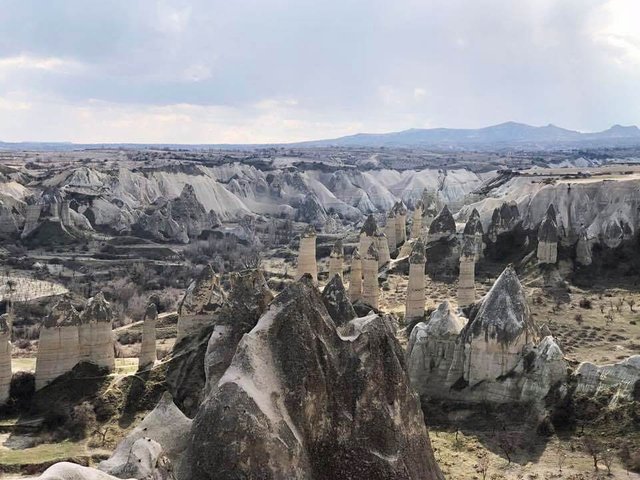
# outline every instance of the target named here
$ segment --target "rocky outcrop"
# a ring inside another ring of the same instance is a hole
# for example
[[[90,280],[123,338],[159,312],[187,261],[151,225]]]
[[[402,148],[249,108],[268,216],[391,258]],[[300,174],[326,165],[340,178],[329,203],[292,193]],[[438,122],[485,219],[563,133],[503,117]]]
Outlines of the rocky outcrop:
[[[0,317],[0,406],[4,405],[9,398],[12,373],[11,356],[11,327],[8,322],[9,314],[5,314]]]
[[[210,391],[194,420],[189,437],[189,444],[179,477],[193,480],[251,478],[273,479],[292,478],[326,480],[340,478],[359,480],[378,478],[411,479],[443,479],[434,460],[418,400],[409,387],[404,367],[403,355],[388,318],[374,315],[360,322],[359,333],[343,339],[324,306],[319,293],[308,276],[287,287],[273,302],[254,328],[240,341],[230,366]]]
[[[309,274],[317,283],[317,272],[316,249],[316,236],[315,229],[310,226],[301,234],[300,239],[298,259],[296,278],[300,278],[306,274]]]
[[[377,224],[373,215],[369,215],[365,221],[362,227],[360,232],[359,243],[359,250],[362,255],[366,254],[370,245],[375,242],[375,236],[378,232],[378,228]]]
[[[109,303],[105,299],[101,291],[96,296],[89,299],[86,304],[80,316],[79,333],[80,353],[79,361],[86,361],[108,369],[112,372],[115,368],[114,340],[112,332],[113,312]]]
[[[386,236],[383,232],[378,232],[374,237],[374,242],[378,251],[379,256],[378,261],[378,269],[385,265],[389,263],[391,259],[390,254],[388,243]]]
[[[498,239],[498,236],[514,229],[517,224],[521,222],[519,210],[515,203],[508,203],[504,202],[501,206],[502,207],[494,209],[490,224],[487,230],[487,234],[491,241],[495,243]]]
[[[601,392],[614,393],[613,398],[617,400],[624,398],[631,400],[640,400],[640,355],[634,355],[617,363],[599,366],[589,362],[584,362],[579,365],[575,372],[576,384],[576,392],[588,395],[595,395]]]
[[[558,227],[556,221],[556,214],[552,203],[550,204],[544,219],[540,225],[537,234],[538,238],[537,257],[539,263],[544,264],[555,264],[557,260],[558,242]]]
[[[352,303],[362,298],[362,260],[357,246],[351,257],[351,267],[349,287],[349,297]]]
[[[396,237],[396,215],[394,209],[393,209],[388,212],[386,219],[385,232],[387,239],[390,252],[395,252],[398,243]]]
[[[161,454],[167,456],[174,468],[178,468],[184,452],[187,447],[188,436],[192,423],[175,405],[170,394],[165,392],[158,404],[116,447],[110,458],[99,463],[97,469],[119,478],[134,478],[139,479],[158,478],[152,475],[157,467],[157,460]]]
[[[61,375],[72,370],[79,360],[80,356],[79,328],[80,316],[68,298],[63,298],[55,304],[49,315],[45,318],[40,331],[35,374],[35,387],[37,391]]]
[[[469,320],[463,329],[456,335],[461,323],[451,311],[449,305],[439,308],[439,312],[427,323],[417,324],[411,334],[408,351],[409,370],[413,385],[422,396],[474,404],[486,401],[496,403],[527,403],[542,408],[544,398],[553,386],[567,380],[567,365],[556,342],[549,335],[539,342],[537,330],[529,311],[523,289],[512,267],[507,267],[484,298],[470,309]]]
[[[425,261],[424,244],[419,238],[413,245],[412,252],[409,258],[409,276],[407,290],[405,314],[405,321],[409,321],[424,318],[425,300]]]
[[[185,336],[203,327],[210,318],[211,314],[223,305],[226,299],[226,296],[220,285],[220,279],[214,272],[210,265],[206,265],[198,277],[188,288],[178,307],[177,343]]]
[[[428,234],[428,242],[433,242],[455,236],[456,232],[456,227],[454,218],[447,206],[445,205],[435,218],[434,218],[429,227]]]
[[[201,235],[203,231],[212,229],[220,224],[218,217],[213,211],[207,211],[197,197],[193,186],[187,182],[183,187],[182,191],[178,197],[169,200],[163,197],[158,198],[141,213],[137,221],[133,226],[133,231],[142,236],[161,241],[175,241],[183,243],[188,243],[190,239],[194,239]]]
[[[362,258],[363,281],[362,298],[362,302],[376,309],[379,309],[379,296],[378,273],[378,251],[374,243],[370,244],[366,253]]]
[[[327,222],[328,216],[325,210],[315,195],[308,195],[298,207],[295,220],[312,225],[316,228],[322,228],[325,224]]]
[[[142,342],[138,365],[138,370],[144,370],[153,367],[157,359],[156,332],[158,314],[155,302],[150,302],[147,306],[143,320]]]
[[[344,249],[342,240],[338,239],[335,243],[332,249],[329,260],[329,280],[333,279],[334,275],[338,275],[342,278],[343,274],[344,254]]]

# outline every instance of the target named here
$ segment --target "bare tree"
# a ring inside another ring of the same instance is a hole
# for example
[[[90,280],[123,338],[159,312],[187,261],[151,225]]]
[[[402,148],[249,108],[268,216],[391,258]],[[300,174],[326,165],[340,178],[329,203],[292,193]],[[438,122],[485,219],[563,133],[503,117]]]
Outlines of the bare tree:
[[[598,461],[600,460],[603,449],[601,442],[597,439],[590,436],[586,436],[583,440],[583,445],[585,452],[591,456],[593,461],[594,468],[595,472],[599,470],[598,465]]]
[[[509,465],[512,461],[512,456],[522,444],[522,438],[519,432],[514,432],[502,431],[497,434],[497,442],[498,446],[507,458]]]
[[[627,298],[627,304],[629,305],[631,313],[632,312],[634,312],[634,308],[633,308],[635,304],[635,300],[633,298],[629,298],[628,300]]]
[[[478,456],[477,468],[478,472],[482,475],[482,479],[485,480],[488,473],[489,467],[489,459],[488,457],[485,453],[484,455]]]
[[[556,449],[557,457],[557,462],[559,470],[560,474],[561,473],[567,457],[566,453],[560,441],[557,445]]]
[[[608,449],[602,449],[601,453],[600,454],[600,458],[605,465],[606,466],[608,475],[611,475],[611,469],[615,456],[614,450],[606,448]]]

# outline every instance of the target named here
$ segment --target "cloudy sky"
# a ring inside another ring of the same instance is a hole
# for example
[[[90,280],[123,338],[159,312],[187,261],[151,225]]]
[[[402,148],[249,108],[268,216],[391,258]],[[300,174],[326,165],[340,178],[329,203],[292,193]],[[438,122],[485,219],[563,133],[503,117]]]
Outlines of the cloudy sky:
[[[359,132],[379,132],[426,127],[479,127],[511,120],[541,125],[550,123],[584,131],[602,130],[613,124],[640,124],[640,0],[133,0],[0,0],[0,141],[27,141],[218,143],[280,142],[333,137]]]

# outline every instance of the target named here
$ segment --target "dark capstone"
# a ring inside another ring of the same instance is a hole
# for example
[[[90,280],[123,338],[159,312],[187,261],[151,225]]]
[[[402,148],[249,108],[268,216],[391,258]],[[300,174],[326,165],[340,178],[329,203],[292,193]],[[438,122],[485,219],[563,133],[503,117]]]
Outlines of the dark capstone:
[[[327,313],[320,294],[307,277],[287,287],[272,303],[269,312],[253,331],[244,336],[238,347],[229,371],[208,395],[194,420],[180,478],[195,480],[277,479],[288,478],[324,480],[343,479],[360,480],[392,478],[402,480],[418,479],[433,480],[443,479],[433,455],[418,398],[409,385],[402,349],[387,318],[378,316],[361,326],[359,336],[347,340],[340,337],[333,322],[326,322]]]
[[[365,233],[368,236],[373,236],[377,231],[377,224],[373,215],[369,215],[363,225],[361,229],[361,233]]]
[[[446,205],[445,205],[438,215],[435,217],[429,227],[429,234],[441,233],[445,233],[453,235],[456,233],[456,229],[455,222],[453,216]]]
[[[322,295],[323,302],[329,314],[337,326],[341,325],[355,318],[356,314],[346,292],[340,275],[335,275],[324,288]]]

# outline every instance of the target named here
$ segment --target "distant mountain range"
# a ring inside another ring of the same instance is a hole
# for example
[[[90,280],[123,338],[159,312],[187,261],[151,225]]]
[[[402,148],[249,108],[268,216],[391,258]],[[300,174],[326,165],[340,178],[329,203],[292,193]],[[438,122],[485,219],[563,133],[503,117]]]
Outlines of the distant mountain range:
[[[625,144],[640,145],[640,129],[636,126],[627,126],[615,125],[601,132],[584,133],[550,125],[539,127],[513,122],[508,122],[497,125],[478,129],[453,129],[449,128],[411,129],[398,132],[375,134],[362,133],[333,139],[298,143],[297,145],[319,146],[393,147],[430,147],[467,148],[475,146],[534,146],[546,147],[563,144]]]
[[[550,125],[539,127],[513,122],[507,122],[502,124],[476,129],[455,129],[449,128],[411,129],[398,132],[376,134],[362,133],[331,139],[309,141],[286,144],[225,145],[217,144],[200,144],[196,145],[176,144],[133,144],[129,143],[107,144],[42,143],[34,142],[8,143],[0,142],[0,150],[74,150],[92,148],[180,148],[186,149],[232,148],[245,149],[274,146],[305,147],[395,147],[447,149],[471,149],[488,150],[510,148],[537,149],[549,149],[567,147],[630,146],[640,146],[640,129],[636,126],[627,126],[615,125],[601,132],[585,133]]]

